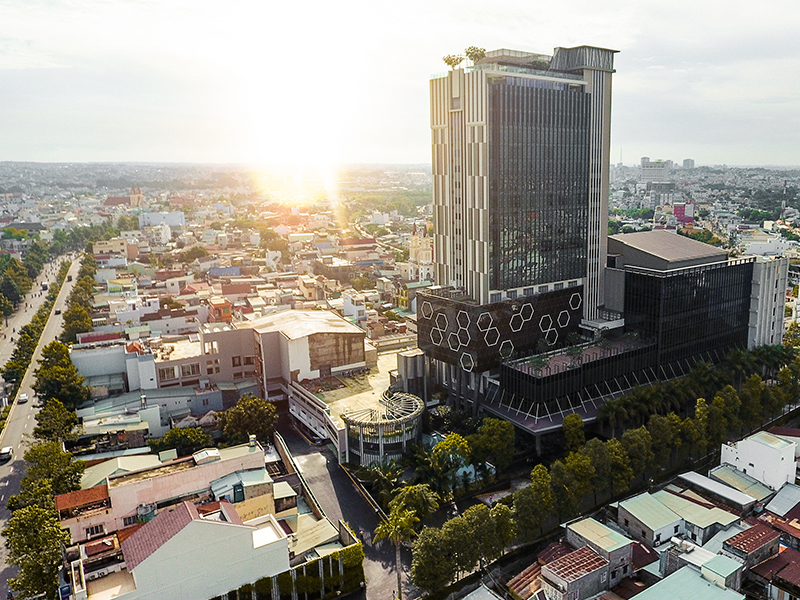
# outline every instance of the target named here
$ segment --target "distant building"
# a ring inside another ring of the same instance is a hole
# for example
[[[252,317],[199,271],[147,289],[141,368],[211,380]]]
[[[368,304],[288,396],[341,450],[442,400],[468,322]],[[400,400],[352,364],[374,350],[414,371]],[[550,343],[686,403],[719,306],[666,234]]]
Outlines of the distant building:
[[[652,182],[664,182],[670,180],[670,171],[672,167],[672,161],[668,160],[666,161],[660,160],[652,161],[647,157],[642,157],[641,162],[641,172],[640,179],[643,183]]]
[[[688,158],[683,160],[683,168],[686,169],[694,169],[695,167],[695,160],[690,158]]]

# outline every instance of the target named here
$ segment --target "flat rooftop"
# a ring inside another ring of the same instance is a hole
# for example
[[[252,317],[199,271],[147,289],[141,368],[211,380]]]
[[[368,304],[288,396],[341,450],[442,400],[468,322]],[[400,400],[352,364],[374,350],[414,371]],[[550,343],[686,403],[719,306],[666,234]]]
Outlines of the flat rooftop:
[[[279,331],[289,339],[298,339],[319,333],[345,333],[366,335],[364,331],[332,311],[322,310],[286,310],[264,317],[245,322],[235,324],[237,329],[254,329],[259,333],[266,333]]]
[[[358,374],[350,376],[337,376],[327,379],[329,383],[326,387],[333,387],[330,383],[338,386],[334,389],[325,389],[313,386],[315,382],[308,382],[304,387],[327,405],[330,410],[330,415],[338,427],[345,427],[344,421],[340,418],[342,414],[365,410],[375,410],[382,411],[386,408],[380,401],[382,395],[389,387],[391,382],[390,371],[397,369],[397,354],[401,351],[389,351],[378,355],[377,366],[370,369],[368,373]]]
[[[632,543],[632,541],[624,536],[610,529],[592,518],[588,518],[569,525],[568,528],[572,530],[579,535],[607,552],[611,552]]]

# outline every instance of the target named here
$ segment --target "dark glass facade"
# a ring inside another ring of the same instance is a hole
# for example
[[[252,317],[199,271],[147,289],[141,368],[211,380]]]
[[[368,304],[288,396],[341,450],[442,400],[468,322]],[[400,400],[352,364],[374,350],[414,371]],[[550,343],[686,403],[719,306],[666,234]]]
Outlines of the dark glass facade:
[[[590,97],[581,86],[531,79],[505,77],[490,80],[488,84],[490,199],[489,213],[491,238],[490,255],[490,288],[495,289],[510,289],[558,281],[582,278],[586,275],[587,253],[587,224],[589,216],[589,153]]]
[[[561,290],[483,305],[478,305],[463,298],[462,293],[453,289],[419,292],[417,298],[418,345],[428,356],[460,367],[467,371],[482,372],[500,365],[502,361],[533,351],[541,339],[545,339],[550,347],[557,348],[564,343],[568,334],[577,331],[582,316],[583,286],[575,286]]]
[[[722,353],[740,347],[747,347],[750,300],[753,270],[753,259],[743,259],[738,261],[685,269],[664,273],[629,268],[625,275],[625,308],[626,330],[638,332],[642,337],[658,339],[658,364],[664,364],[713,350]]]

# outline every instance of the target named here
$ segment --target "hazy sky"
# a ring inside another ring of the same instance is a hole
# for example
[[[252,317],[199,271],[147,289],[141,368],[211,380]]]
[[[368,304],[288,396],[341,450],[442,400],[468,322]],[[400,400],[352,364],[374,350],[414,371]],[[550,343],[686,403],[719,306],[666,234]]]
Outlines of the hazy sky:
[[[616,49],[612,127],[612,162],[635,163],[642,156],[677,160],[693,156],[699,163],[800,165],[800,4],[799,0],[725,1],[571,0],[349,1],[57,0],[0,0],[0,160],[350,163],[355,162],[430,162],[428,81],[431,74],[447,70],[440,57],[474,44],[489,50],[503,47],[550,54],[555,46],[593,45]]]

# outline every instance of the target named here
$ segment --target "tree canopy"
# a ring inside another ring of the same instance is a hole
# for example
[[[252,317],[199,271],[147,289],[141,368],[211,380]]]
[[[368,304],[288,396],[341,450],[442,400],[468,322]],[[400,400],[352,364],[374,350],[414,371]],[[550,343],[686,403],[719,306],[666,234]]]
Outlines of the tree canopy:
[[[219,414],[219,418],[223,431],[229,436],[242,442],[247,440],[249,435],[255,435],[258,440],[263,443],[271,443],[278,417],[273,403],[249,393],[243,395],[235,406]]]
[[[201,449],[206,448],[213,447],[213,440],[210,434],[198,427],[189,427],[185,428],[175,428],[166,433],[162,438],[148,440],[148,443],[155,453],[170,449],[176,449],[178,456],[187,456]]]

